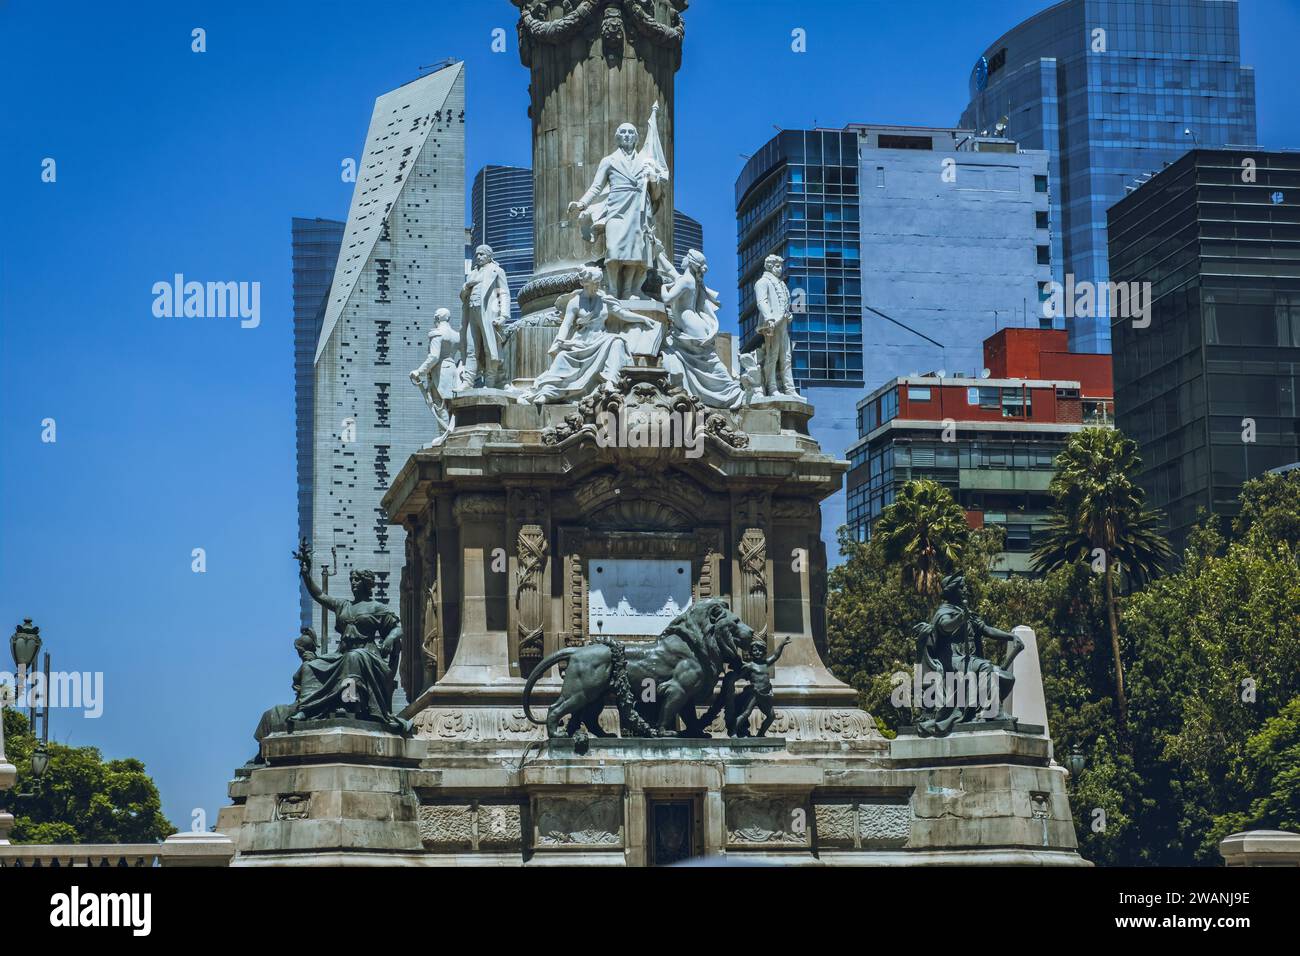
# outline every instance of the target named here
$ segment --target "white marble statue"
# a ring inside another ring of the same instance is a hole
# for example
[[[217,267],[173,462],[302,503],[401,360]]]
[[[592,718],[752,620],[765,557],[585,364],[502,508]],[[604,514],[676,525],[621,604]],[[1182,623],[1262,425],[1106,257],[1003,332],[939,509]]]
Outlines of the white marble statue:
[[[569,300],[560,328],[548,353],[554,358],[551,365],[519,399],[524,403],[544,404],[579,400],[603,384],[615,382],[621,370],[632,362],[625,330],[633,326],[648,328],[656,324],[625,309],[616,299],[600,288],[602,271],[587,265],[580,272],[581,289]]]
[[[504,327],[511,315],[511,300],[506,272],[495,260],[490,245],[480,245],[475,252],[474,267],[467,278],[460,295],[464,309],[461,335],[464,360],[460,384],[463,389],[477,387],[481,376],[483,386],[491,388],[502,387],[504,371],[501,355]]]
[[[761,380],[762,394],[771,397],[798,397],[793,377],[790,329],[792,318],[790,290],[782,278],[783,260],[779,255],[769,255],[765,261],[765,270],[756,283],[754,289],[759,316],[758,331],[764,340],[761,350]]]
[[[648,126],[646,144],[637,152],[638,132],[631,123],[621,124],[616,133],[618,148],[600,162],[591,186],[581,198],[569,204],[570,212],[577,210],[584,237],[598,247],[597,259],[604,259],[605,289],[621,301],[638,298],[648,271],[655,261],[656,211],[662,200],[669,173],[655,123],[659,104],[655,104]]]
[[[708,268],[706,258],[700,251],[692,249],[683,258],[683,267],[680,274],[664,256],[660,258],[661,268],[668,275],[662,296],[669,313],[671,330],[663,349],[663,364],[673,382],[711,407],[732,409],[741,405],[743,395],[741,385],[722,361],[716,350],[716,338],[719,331],[717,312],[720,302],[715,292],[705,287],[704,278]]]
[[[444,436],[453,426],[447,403],[460,384],[461,367],[459,361],[459,347],[460,335],[451,324],[451,314],[448,309],[440,308],[434,314],[434,326],[429,332],[429,353],[419,367],[410,373],[411,381],[421,392],[438,425],[435,442]]]

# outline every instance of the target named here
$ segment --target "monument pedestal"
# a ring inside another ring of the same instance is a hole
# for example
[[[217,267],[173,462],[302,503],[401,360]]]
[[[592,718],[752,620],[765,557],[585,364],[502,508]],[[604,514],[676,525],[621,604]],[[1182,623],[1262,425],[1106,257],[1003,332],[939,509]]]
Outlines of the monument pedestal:
[[[267,737],[269,764],[231,787],[246,794],[236,865],[348,864],[489,866],[660,865],[713,856],[740,863],[795,865],[1080,865],[1061,770],[1048,765],[1046,738],[1000,730],[962,732],[943,739],[916,738],[796,741],[779,738],[616,739],[532,741],[399,738],[347,728],[333,728]]]
[[[425,750],[418,743],[373,729],[358,720],[305,721],[293,734],[271,734],[262,741],[267,764],[251,768],[246,779],[233,781],[230,795],[243,798],[242,812],[223,814],[217,829],[236,841],[236,865],[396,865],[424,863],[418,833],[418,803],[409,778]]]

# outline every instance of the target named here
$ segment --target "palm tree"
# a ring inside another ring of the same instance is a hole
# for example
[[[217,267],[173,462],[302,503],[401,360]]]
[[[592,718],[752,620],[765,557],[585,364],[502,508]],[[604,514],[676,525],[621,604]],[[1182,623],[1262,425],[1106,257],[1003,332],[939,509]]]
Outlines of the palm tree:
[[[873,537],[879,540],[883,555],[890,564],[899,566],[903,579],[924,597],[938,596],[942,577],[957,567],[969,534],[965,513],[945,487],[929,479],[914,479],[906,482],[897,494],[895,501],[883,510],[873,530]]]
[[[1056,473],[1052,480],[1053,512],[1042,539],[1033,556],[1034,567],[1042,572],[1086,560],[1102,575],[1114,664],[1115,688],[1121,729],[1126,726],[1127,708],[1118,624],[1114,570],[1121,569],[1129,586],[1140,586],[1156,574],[1173,555],[1159,528],[1161,516],[1145,507],[1145,491],[1133,481],[1141,465],[1135,442],[1111,428],[1087,428],[1075,434],[1055,460]]]

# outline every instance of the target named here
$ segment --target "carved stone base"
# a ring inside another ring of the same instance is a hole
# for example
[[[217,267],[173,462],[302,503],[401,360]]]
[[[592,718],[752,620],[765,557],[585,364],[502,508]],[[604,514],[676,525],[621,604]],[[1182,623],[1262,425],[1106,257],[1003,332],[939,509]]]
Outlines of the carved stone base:
[[[386,862],[400,862],[403,855],[421,852],[415,793],[404,782],[427,748],[421,743],[381,732],[318,721],[316,729],[267,736],[262,743],[268,764],[251,769],[246,778],[232,781],[231,797],[244,800],[240,812],[223,814],[220,820],[237,846],[235,865],[281,865],[307,861],[319,864],[326,855],[335,862],[373,861],[377,854]]]
[[[434,703],[413,715],[416,738],[437,741],[540,741],[546,738],[545,727],[530,723],[519,706],[442,705]],[[854,707],[830,708],[796,706],[776,709],[775,719],[767,732],[767,738],[795,741],[872,741],[882,747],[886,744],[870,715]],[[602,711],[599,724],[609,734],[617,734],[619,726],[617,711],[611,706]],[[534,695],[534,714],[539,720],[544,718],[546,706],[555,695],[553,687],[549,695],[539,689]],[[720,716],[707,728],[713,741],[727,742],[724,718]],[[751,734],[757,734],[763,718],[755,711],[750,718]]]
[[[421,736],[409,741],[345,728],[267,737],[269,766],[253,769],[230,784],[235,804],[220,815],[239,847],[236,865],[646,865],[709,856],[788,865],[942,865],[963,864],[1086,865],[1078,855],[1062,769],[1049,764],[1047,738],[999,731],[964,734],[943,740],[886,741],[873,732],[856,736],[863,714],[810,710],[783,719],[805,738],[608,739],[544,741],[517,709],[469,708],[458,711],[427,709],[416,722]]]

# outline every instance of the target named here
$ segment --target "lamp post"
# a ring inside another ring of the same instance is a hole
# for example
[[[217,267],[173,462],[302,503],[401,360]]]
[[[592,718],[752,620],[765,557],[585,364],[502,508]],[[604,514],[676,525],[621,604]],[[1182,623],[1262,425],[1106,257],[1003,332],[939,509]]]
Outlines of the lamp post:
[[[25,684],[27,673],[40,651],[41,643],[39,628],[33,625],[31,619],[25,619],[16,629],[10,640],[11,653],[17,669],[17,683],[13,690],[13,702],[15,706]],[[0,792],[11,789],[16,779],[16,767],[6,759],[4,748],[3,709],[8,702],[9,687],[5,685],[0,691]],[[0,811],[0,845],[9,845],[8,836],[14,824],[13,815]],[[48,728],[48,709],[46,715]],[[46,666],[48,672],[48,654]],[[35,765],[35,753],[32,759]]]
[[[1074,745],[1071,749],[1070,753],[1067,759],[1068,768],[1073,776],[1077,777],[1085,767],[1086,763],[1086,757],[1078,745]]]

